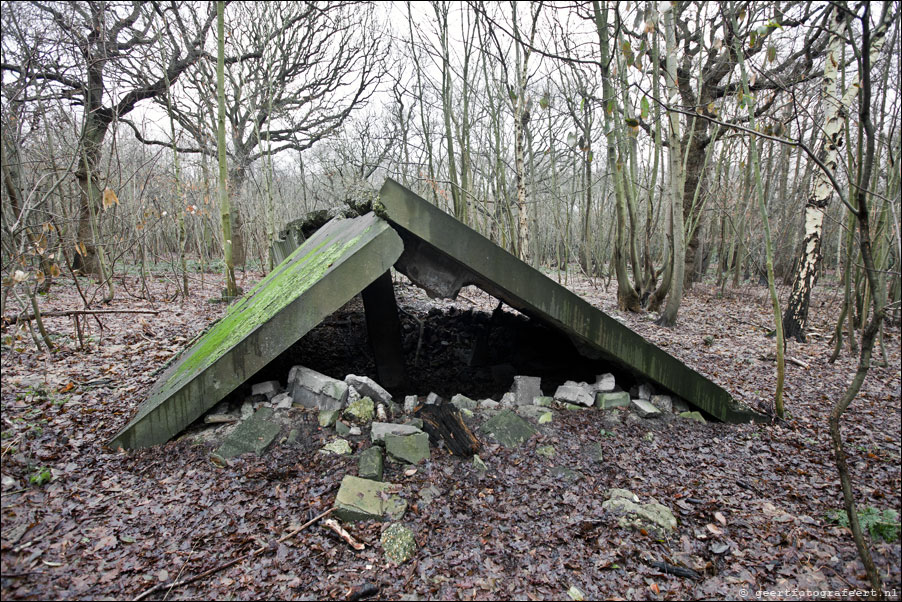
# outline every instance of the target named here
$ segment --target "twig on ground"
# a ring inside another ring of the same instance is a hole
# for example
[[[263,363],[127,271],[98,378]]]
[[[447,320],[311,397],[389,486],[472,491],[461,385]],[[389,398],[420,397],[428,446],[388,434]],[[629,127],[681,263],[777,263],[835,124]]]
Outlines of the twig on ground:
[[[348,532],[343,528],[333,519],[328,519],[323,522],[324,526],[330,529],[340,536],[345,541],[356,550],[359,551],[365,549],[365,545],[357,540]]]
[[[786,360],[796,365],[806,369],[806,370],[810,369],[810,365],[807,363],[803,361],[796,358],[791,357],[787,357]]]
[[[190,559],[194,552],[196,545],[196,540],[192,543],[192,547],[187,558],[180,569],[178,574],[176,576],[176,580],[172,583],[178,582],[182,574]],[[170,594],[174,585],[169,588],[164,596],[163,600],[165,601],[169,594]]]
[[[8,443],[5,448],[0,455],[0,460],[11,449],[20,441],[22,435],[19,435],[12,440],[12,441]]]

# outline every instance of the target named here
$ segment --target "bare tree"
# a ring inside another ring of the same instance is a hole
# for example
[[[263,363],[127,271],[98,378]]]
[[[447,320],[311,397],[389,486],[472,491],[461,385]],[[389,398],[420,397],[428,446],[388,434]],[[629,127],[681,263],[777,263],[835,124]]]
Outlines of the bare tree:
[[[811,3],[781,2],[768,3],[726,2],[703,4],[686,2],[675,5],[675,20],[677,75],[681,105],[690,114],[684,116],[683,145],[685,149],[683,204],[684,221],[688,224],[697,224],[686,241],[685,276],[687,283],[693,281],[700,265],[698,254],[701,210],[706,188],[706,162],[709,146],[728,130],[711,131],[711,120],[696,118],[695,114],[711,117],[717,116],[719,103],[739,93],[741,85],[735,76],[738,63],[735,40],[740,40],[747,62],[759,58],[763,66],[750,83],[750,92],[768,95],[755,109],[758,116],[766,114],[776,103],[779,92],[813,76],[815,59],[824,53],[827,39],[822,26],[806,27],[804,35],[790,36],[790,32],[819,18],[823,9]],[[778,52],[773,40],[777,35],[778,31],[784,52]],[[738,27],[730,26],[735,18]]]
[[[80,201],[77,254],[74,263],[85,272],[102,275],[104,269],[95,218],[105,186],[100,167],[104,141],[113,123],[136,108],[139,102],[158,96],[201,56],[205,38],[216,16],[212,7],[203,14],[178,2],[42,2],[7,3],[3,11],[3,58],[0,67],[4,78],[17,78],[28,91],[23,99],[27,102],[44,102],[54,99],[62,99],[81,109],[80,136],[76,150],[77,166],[74,172],[80,192]],[[169,56],[165,64],[155,67],[146,61],[146,56]]]
[[[308,2],[296,3],[234,3],[226,8],[225,108],[229,162],[229,193],[232,200],[234,253],[243,257],[240,241],[241,233],[235,223],[239,196],[254,162],[285,150],[304,151],[319,141],[337,132],[351,113],[366,104],[381,79],[385,49],[378,39],[373,7],[369,5]],[[177,121],[193,137],[194,145],[180,147],[181,151],[213,153],[211,142],[216,139],[215,108],[212,101],[215,83],[214,60],[198,61],[182,81],[182,93],[172,99],[171,109]],[[169,144],[146,136],[135,127],[140,140],[152,144]],[[236,256],[236,264],[244,263]]]

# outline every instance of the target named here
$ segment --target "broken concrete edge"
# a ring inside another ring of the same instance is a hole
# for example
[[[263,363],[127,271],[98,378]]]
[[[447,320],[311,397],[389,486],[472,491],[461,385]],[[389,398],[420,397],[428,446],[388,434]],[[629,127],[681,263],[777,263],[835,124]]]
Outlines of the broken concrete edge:
[[[346,303],[364,287],[388,270],[404,250],[402,241],[389,225],[373,213],[357,218],[332,221],[317,232],[242,298],[163,374],[135,416],[108,444],[113,448],[139,448],[163,443],[190,424],[323,320]]]
[[[545,322],[586,344],[602,358],[619,365],[625,369],[684,399],[725,423],[764,422],[770,420],[738,402],[725,390],[570,291],[391,179],[387,179],[380,191],[377,210],[396,227],[405,243],[405,251],[394,267],[432,294],[454,298],[462,285],[475,285],[521,312]]]

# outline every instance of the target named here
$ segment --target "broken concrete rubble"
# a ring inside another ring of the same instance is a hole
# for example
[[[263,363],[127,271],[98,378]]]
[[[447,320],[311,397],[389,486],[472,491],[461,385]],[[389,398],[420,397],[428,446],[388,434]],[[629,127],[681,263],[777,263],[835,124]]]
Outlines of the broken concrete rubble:
[[[397,488],[392,484],[347,475],[343,477],[335,502],[335,515],[343,521],[348,522],[362,520],[399,520],[406,510],[407,502],[392,492]]]
[[[384,442],[386,435],[391,435],[402,436],[418,434],[423,432],[421,428],[408,424],[400,424],[373,422],[371,426],[371,439],[374,443],[379,442]]]
[[[607,393],[614,392],[616,388],[616,383],[614,375],[609,373],[596,376],[596,381],[593,387],[596,393]]]
[[[536,433],[536,429],[525,420],[510,410],[503,410],[487,421],[481,426],[481,430],[485,433],[495,438],[499,443],[505,447],[517,447],[526,441]]]
[[[521,416],[526,418],[530,418],[539,422],[546,414],[551,414],[548,408],[534,405],[523,405],[521,406],[517,406],[514,411]]]
[[[384,440],[386,452],[391,458],[411,464],[417,464],[429,459],[430,455],[429,436],[424,432],[407,435],[400,435],[386,434]]]
[[[289,394],[285,393],[279,393],[272,398],[271,401],[273,408],[278,409],[287,409],[293,407],[293,400]]]
[[[358,462],[358,476],[361,478],[378,481],[382,481],[383,475],[384,461],[382,448],[378,446],[372,446],[361,452]]]
[[[341,414],[341,410],[335,409],[337,410],[321,410],[318,415],[318,421],[321,427],[325,428],[330,427],[336,424],[336,422]]]
[[[494,410],[500,407],[500,402],[490,399],[480,400],[478,407],[483,410]]]
[[[679,413],[679,416],[686,419],[693,420],[705,424],[706,420],[700,412],[696,411],[687,411]]]
[[[554,395],[554,400],[561,403],[579,405],[589,407],[593,405],[595,401],[595,395],[591,388],[588,384],[583,382],[567,381],[566,383],[558,387]]]
[[[204,418],[204,424],[222,424],[233,423],[238,421],[237,417],[231,414],[217,414],[209,413]]]
[[[278,381],[268,381],[260,383],[254,384],[251,391],[251,395],[264,395],[271,400],[275,395],[281,391],[281,387]]]
[[[348,385],[343,381],[331,378],[303,366],[298,365],[293,367],[289,373],[288,382],[291,396],[294,401],[308,408],[324,410],[332,410],[344,408],[348,399]]]
[[[627,490],[621,489],[612,489],[608,494],[609,499],[602,504],[602,508],[621,517],[617,523],[622,527],[630,527],[638,530],[643,529],[654,533],[659,536],[665,535],[677,528],[677,520],[670,509],[651,498],[647,503],[641,504],[638,496]]]
[[[345,409],[342,415],[346,418],[359,425],[364,425],[369,424],[373,420],[375,412],[375,406],[373,400],[369,397],[362,397],[362,398],[348,405]]]
[[[451,399],[450,403],[460,410],[474,410],[479,407],[479,403],[472,399],[461,394],[456,394]]]
[[[603,410],[618,407],[629,407],[630,403],[630,398],[629,393],[622,391],[621,392],[603,393],[598,393],[596,397],[596,406]]]
[[[663,412],[668,413],[672,412],[672,398],[668,395],[652,395],[650,400],[653,405]]]
[[[412,558],[416,552],[417,548],[416,540],[412,531],[407,527],[399,523],[393,523],[387,527],[380,537],[380,542],[387,558],[392,561],[398,564],[402,564]]]
[[[270,408],[261,408],[249,418],[236,427],[234,431],[228,436],[213,454],[221,460],[227,460],[242,454],[252,452],[258,455],[268,447],[279,433],[281,429],[281,425],[271,420],[273,413]]]
[[[359,376],[351,374],[346,376],[344,380],[345,383],[360,393],[360,395],[370,397],[373,401],[385,404],[392,402],[392,395],[380,385],[368,377],[364,376]]]
[[[640,384],[637,389],[637,395],[640,400],[646,401],[650,401],[652,394],[652,389],[649,385],[645,384]]]
[[[630,406],[636,414],[643,418],[651,418],[658,417],[662,414],[659,409],[649,402],[641,399],[631,399]]]
[[[349,404],[359,400],[362,397],[355,387],[349,385],[348,388],[347,403]]]
[[[325,445],[320,451],[327,454],[338,455],[352,455],[352,450],[348,441],[342,438],[336,438]]]
[[[511,391],[515,397],[515,404],[519,406],[533,405],[535,398],[543,395],[541,388],[541,377],[536,377],[519,375],[514,377],[513,387]]]

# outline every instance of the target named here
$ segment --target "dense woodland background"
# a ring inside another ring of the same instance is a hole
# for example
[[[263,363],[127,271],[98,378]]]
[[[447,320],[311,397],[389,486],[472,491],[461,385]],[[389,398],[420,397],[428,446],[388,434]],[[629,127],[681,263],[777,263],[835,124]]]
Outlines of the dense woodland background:
[[[854,357],[854,377],[828,418],[840,474],[846,470],[838,424],[875,362],[885,368],[895,353],[883,333],[900,322],[900,153],[901,149],[900,3],[801,2],[345,3],[4,2],[2,6],[2,252],[3,361],[24,350],[53,352],[69,344],[86,351],[83,313],[71,343],[40,319],[73,310],[99,311],[118,301],[184,303],[209,296],[210,272],[224,273],[227,290],[235,287],[235,270],[271,270],[270,242],[289,221],[375,195],[386,177],[392,177],[515,254],[568,285],[588,279],[616,289],[616,307],[680,331],[680,307],[695,286],[721,298],[751,283],[767,287],[777,379],[768,395],[782,416],[786,345],[809,340],[809,305],[814,285],[834,291],[823,342],[829,361]],[[44,307],[53,287],[74,288],[73,308]],[[846,509],[854,516],[847,474],[842,485]],[[853,520],[859,552],[867,553]]]
[[[824,273],[849,287],[848,322],[853,329],[867,318],[867,284],[854,242],[856,185],[867,188],[875,266],[893,318],[899,319],[899,6],[804,3],[664,3],[491,5],[438,3],[413,5],[233,3],[224,10],[224,107],[228,205],[218,201],[216,39],[214,5],[9,3],[3,15],[3,273],[8,282],[25,278],[45,286],[66,264],[103,278],[113,297],[112,275],[171,261],[176,272],[222,260],[226,225],[235,265],[269,266],[269,242],[288,220],[376,191],[385,177],[395,178],[534,265],[615,278],[623,308],[659,310],[670,297],[663,319],[674,324],[682,290],[707,277],[724,287],[766,277],[768,228],[776,282],[791,285],[799,273]],[[859,104],[867,100],[871,124],[861,124]],[[868,97],[859,93],[866,64]],[[4,287],[4,310],[12,291]]]

